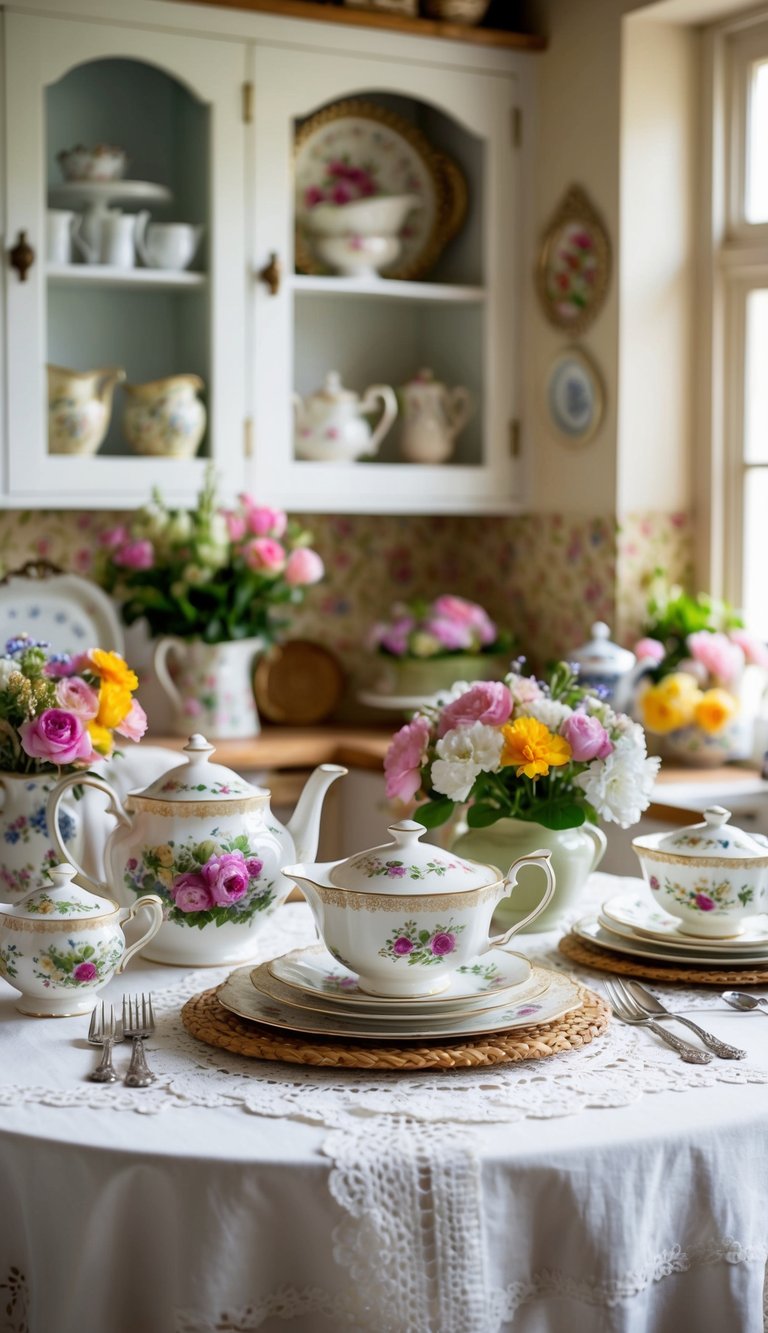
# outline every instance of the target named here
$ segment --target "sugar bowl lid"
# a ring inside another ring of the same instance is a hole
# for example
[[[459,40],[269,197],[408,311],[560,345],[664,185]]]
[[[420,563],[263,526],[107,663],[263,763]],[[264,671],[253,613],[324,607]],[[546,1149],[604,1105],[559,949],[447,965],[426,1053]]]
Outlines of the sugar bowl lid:
[[[631,670],[636,662],[635,654],[611,641],[609,625],[601,621],[592,624],[590,641],[569,653],[569,659],[575,662],[587,673],[604,675],[608,677],[618,677]]]
[[[5,916],[17,919],[73,922],[79,919],[94,918],[112,914],[118,910],[116,903],[78,885],[74,880],[76,868],[67,863],[63,863],[50,869],[51,883],[39,884],[29,892],[16,904],[1,907]]]
[[[496,867],[464,859],[431,844],[422,844],[420,840],[426,829],[422,824],[409,820],[403,820],[388,827],[393,841],[356,854],[336,864],[329,874],[329,880],[333,885],[358,892],[412,895],[461,892],[496,883],[503,877]]]
[[[768,855],[768,841],[730,825],[731,812],[722,807],[714,806],[703,811],[703,822],[690,825],[661,836],[656,843],[657,850],[667,852],[693,860],[700,858],[736,859],[741,860],[757,858],[765,859]]]
[[[201,734],[194,734],[183,748],[189,759],[167,771],[138,794],[141,798],[175,802],[189,802],[224,803],[234,800],[264,795],[264,789],[256,787],[232,770],[224,766],[209,762],[216,749]]]

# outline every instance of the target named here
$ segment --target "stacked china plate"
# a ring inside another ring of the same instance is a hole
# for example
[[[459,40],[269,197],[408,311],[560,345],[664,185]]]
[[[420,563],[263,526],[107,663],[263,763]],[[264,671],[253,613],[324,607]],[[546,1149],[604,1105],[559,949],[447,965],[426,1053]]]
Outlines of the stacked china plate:
[[[521,859],[540,867],[547,885],[538,907],[498,937],[489,937],[491,917],[499,900],[515,890],[517,862],[504,877],[496,868],[467,860],[421,841],[425,828],[408,820],[389,827],[394,840],[335,863],[287,866],[283,873],[302,887],[324,942],[292,952],[253,969],[235,972],[217,994],[220,1002],[239,1016],[287,1031],[348,1038],[422,1041],[477,1036],[548,1023],[583,1004],[578,984],[505,948],[514,933],[545,908],[555,887],[547,851]]]
[[[703,968],[767,968],[768,960],[768,839],[729,826],[730,813],[719,806],[706,810],[702,822],[670,833],[649,835],[633,840],[647,888],[644,894],[614,896],[603,903],[598,914],[578,922],[573,932],[592,946],[654,962],[682,963]]]

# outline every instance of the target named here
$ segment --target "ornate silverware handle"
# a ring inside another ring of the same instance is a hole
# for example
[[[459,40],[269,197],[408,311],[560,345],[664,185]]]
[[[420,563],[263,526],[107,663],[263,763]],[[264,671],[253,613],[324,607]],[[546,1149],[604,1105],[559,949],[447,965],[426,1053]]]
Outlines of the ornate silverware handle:
[[[88,1076],[91,1081],[102,1083],[110,1083],[117,1081],[117,1074],[112,1063],[112,1049],[114,1042],[114,1038],[106,1037],[103,1041],[102,1052],[99,1064]]]
[[[155,1076],[150,1070],[146,1062],[143,1038],[135,1035],[132,1039],[132,1053],[129,1067],[124,1080],[125,1085],[131,1087],[146,1087],[155,1081]]]
[[[719,1057],[725,1059],[741,1059],[746,1057],[747,1052],[743,1049],[734,1047],[722,1041],[713,1034],[700,1027],[696,1022],[678,1014],[670,1015],[676,1021],[686,1026],[697,1035],[706,1047]]]
[[[690,1043],[676,1037],[655,1020],[649,1020],[647,1026],[668,1045],[678,1053],[685,1062],[697,1064],[706,1064],[711,1062],[712,1055],[695,1047]]]

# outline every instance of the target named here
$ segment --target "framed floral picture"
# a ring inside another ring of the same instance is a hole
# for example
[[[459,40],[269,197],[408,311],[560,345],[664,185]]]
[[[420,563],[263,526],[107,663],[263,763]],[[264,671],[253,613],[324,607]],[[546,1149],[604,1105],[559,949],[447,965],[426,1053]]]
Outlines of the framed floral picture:
[[[569,348],[556,357],[549,371],[546,386],[546,404],[550,422],[567,441],[574,444],[585,444],[595,435],[603,419],[605,398],[601,376],[592,361],[579,349]]]
[[[611,264],[610,242],[605,227],[585,192],[576,186],[572,186],[558,207],[544,235],[539,255],[537,271],[537,288],[544,312],[550,323],[573,334],[581,334],[594,320],[602,307],[609,287]]]

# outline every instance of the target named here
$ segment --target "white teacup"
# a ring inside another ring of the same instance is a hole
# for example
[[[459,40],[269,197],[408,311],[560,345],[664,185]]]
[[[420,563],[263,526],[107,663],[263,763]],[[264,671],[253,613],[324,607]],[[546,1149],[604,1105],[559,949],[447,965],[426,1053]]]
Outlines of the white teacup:
[[[148,213],[142,212],[137,215],[136,226],[136,247],[142,262],[148,267],[178,271],[186,269],[193,260],[202,236],[203,227],[180,222],[150,223]]]

